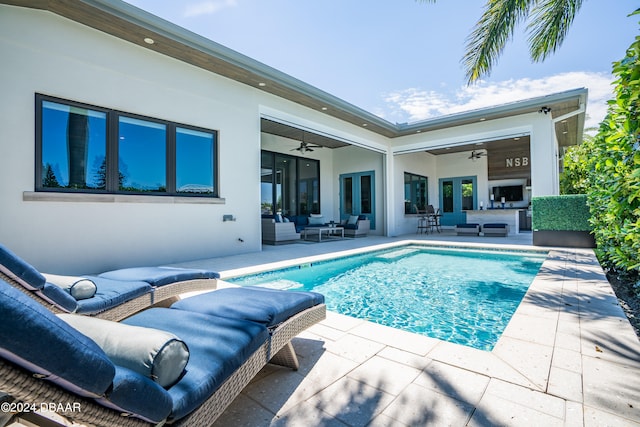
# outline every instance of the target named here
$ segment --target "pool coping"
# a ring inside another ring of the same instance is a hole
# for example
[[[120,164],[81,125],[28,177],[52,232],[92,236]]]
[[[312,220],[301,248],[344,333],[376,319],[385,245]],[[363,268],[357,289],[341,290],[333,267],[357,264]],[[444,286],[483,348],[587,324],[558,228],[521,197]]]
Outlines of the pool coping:
[[[543,422],[548,425],[598,425],[609,424],[640,425],[640,384],[640,343],[620,306],[592,250],[578,249],[544,248],[548,255],[518,308],[492,351],[479,350],[331,313],[325,321],[301,335],[295,344],[301,355],[301,364],[310,363],[298,380],[304,385],[309,381],[323,384],[305,395],[287,394],[279,404],[272,407],[265,401],[264,386],[273,394],[273,375],[286,375],[279,372],[263,372],[243,393],[243,408],[253,400],[274,419],[303,420],[320,411],[347,425],[360,425],[349,423],[344,412],[330,409],[332,397],[320,405],[319,400],[336,393],[337,383],[343,388],[353,382],[383,389],[373,379],[388,370],[404,373],[413,368],[415,376],[410,383],[392,392],[379,391],[390,400],[372,415],[372,425],[409,424],[405,414],[419,407],[432,412],[430,421],[437,420],[456,425],[535,425]],[[426,241],[407,239],[388,243],[221,271],[222,278],[293,266],[297,264],[415,243],[424,245]],[[428,245],[479,248],[488,247],[529,251],[537,249],[529,246],[441,241],[429,241]],[[331,358],[350,365],[336,379],[327,373],[323,360]],[[457,410],[435,411],[424,405],[430,402]],[[304,347],[320,341],[321,357]],[[364,348],[376,348],[365,357],[361,354]],[[369,366],[393,366],[371,371]],[[238,407],[228,411],[238,417]],[[251,416],[251,411],[241,410],[243,416]],[[422,396],[420,402],[412,399],[417,395]],[[406,406],[412,401],[412,410]]]

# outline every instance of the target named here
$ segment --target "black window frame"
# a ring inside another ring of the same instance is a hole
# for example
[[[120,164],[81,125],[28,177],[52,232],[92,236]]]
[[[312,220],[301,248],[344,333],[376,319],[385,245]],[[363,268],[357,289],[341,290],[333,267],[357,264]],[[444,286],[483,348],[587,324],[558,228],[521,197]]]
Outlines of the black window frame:
[[[208,198],[219,198],[220,193],[219,182],[220,161],[219,156],[219,131],[191,125],[118,110],[42,94],[35,93],[35,192],[51,192],[93,194],[139,195],[160,196]],[[106,175],[106,189],[86,188],[69,188],[45,187],[42,182],[43,164],[43,133],[42,122],[43,102],[50,102],[68,106],[97,111],[106,114],[106,142],[105,153]],[[166,129],[166,137],[165,146],[166,153],[165,168],[166,174],[165,191],[133,191],[119,190],[119,167],[118,163],[119,139],[119,122],[121,117],[141,120],[164,125]],[[177,177],[176,150],[176,132],[177,128],[213,134],[212,167],[213,191],[209,193],[178,192],[176,187]]]

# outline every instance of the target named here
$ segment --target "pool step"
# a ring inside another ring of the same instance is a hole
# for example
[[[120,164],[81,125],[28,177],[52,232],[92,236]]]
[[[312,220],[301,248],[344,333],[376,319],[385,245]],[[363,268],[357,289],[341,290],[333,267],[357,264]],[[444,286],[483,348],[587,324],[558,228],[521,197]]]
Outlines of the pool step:
[[[377,259],[380,259],[384,261],[391,261],[401,257],[403,257],[415,252],[418,252],[418,249],[412,248],[405,248],[407,249],[402,249],[386,253],[381,254],[376,256]]]

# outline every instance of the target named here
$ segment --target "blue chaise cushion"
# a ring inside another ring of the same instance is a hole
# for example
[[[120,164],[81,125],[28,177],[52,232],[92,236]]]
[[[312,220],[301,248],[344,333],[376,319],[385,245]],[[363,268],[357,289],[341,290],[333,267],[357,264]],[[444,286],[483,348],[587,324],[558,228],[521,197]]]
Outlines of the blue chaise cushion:
[[[189,358],[189,351],[186,343],[173,334],[168,332],[146,327],[133,326],[93,317],[70,314],[59,314],[60,318],[82,333],[95,341],[105,352],[114,364],[130,369],[153,380],[163,387],[167,388],[174,384],[182,375]]]
[[[34,267],[27,263],[0,243],[0,270],[6,275],[19,283],[27,289],[34,290],[38,290],[42,288],[46,281],[43,275],[38,272]]]
[[[78,394],[86,396],[102,396],[111,384],[115,374],[115,366],[97,344],[64,322],[37,302],[16,289],[4,281],[0,279],[0,318],[2,322],[0,329],[0,356],[21,366],[31,372],[40,374],[61,386]]]
[[[87,299],[92,297],[95,295],[97,288],[96,284],[90,279],[83,277],[67,276],[48,274],[43,274],[45,277],[48,283],[61,287],[77,300]]]
[[[287,291],[265,288],[248,286],[242,287],[221,289],[181,300],[173,304],[170,308],[224,317],[242,319],[260,323],[268,327],[273,327],[285,321],[289,318],[302,311],[324,302],[324,296],[314,292]]]
[[[80,314],[93,314],[102,312],[134,299],[142,295],[147,294],[152,292],[152,288],[149,283],[142,281],[126,281],[112,280],[96,276],[85,276],[93,281],[97,286],[97,291],[93,298],[76,301],[78,305],[76,312]]]
[[[100,274],[99,277],[108,279],[124,281],[144,281],[155,287],[166,285],[172,283],[190,280],[201,279],[216,279],[220,277],[218,273],[213,271],[201,269],[180,268],[174,267],[162,266],[160,267],[142,267],[128,268],[111,271]]]
[[[183,377],[168,390],[173,402],[172,419],[180,419],[197,408],[209,397],[263,344],[267,342],[269,335],[267,330],[263,325],[242,320],[217,317],[187,311],[164,308],[153,308],[134,315],[124,320],[123,323],[136,326],[151,327],[173,333],[189,344],[190,357]]]

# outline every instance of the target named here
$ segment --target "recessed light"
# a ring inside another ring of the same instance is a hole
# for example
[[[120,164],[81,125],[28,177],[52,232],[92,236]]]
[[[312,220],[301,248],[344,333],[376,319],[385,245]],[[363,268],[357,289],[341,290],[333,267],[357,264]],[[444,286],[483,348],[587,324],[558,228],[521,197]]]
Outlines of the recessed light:
[[[485,118],[480,118],[479,121],[484,121],[487,119]]]
[[[566,131],[561,132],[564,134],[568,134],[568,132]]]
[[[322,107],[321,110],[324,111],[328,110],[328,107]]]
[[[263,82],[259,82],[258,85],[258,86],[263,87],[267,86],[265,85],[267,84]]]
[[[515,139],[516,141],[521,139],[519,138],[521,137],[514,137],[514,141]]]
[[[363,127],[367,127],[369,125],[367,123],[363,123],[362,125]]]
[[[146,37],[145,39],[144,37],[144,42],[150,45],[153,45],[155,43],[154,39],[150,38],[151,37]]]

